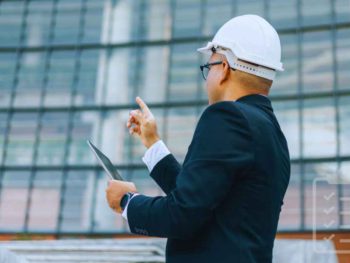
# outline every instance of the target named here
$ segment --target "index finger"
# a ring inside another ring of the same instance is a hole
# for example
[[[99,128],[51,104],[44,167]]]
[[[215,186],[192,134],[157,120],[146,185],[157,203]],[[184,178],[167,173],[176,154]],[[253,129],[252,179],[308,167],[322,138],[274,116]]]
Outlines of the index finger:
[[[144,101],[139,97],[137,95],[136,99],[136,103],[137,102],[141,109],[144,113],[150,113],[150,111],[148,107]]]

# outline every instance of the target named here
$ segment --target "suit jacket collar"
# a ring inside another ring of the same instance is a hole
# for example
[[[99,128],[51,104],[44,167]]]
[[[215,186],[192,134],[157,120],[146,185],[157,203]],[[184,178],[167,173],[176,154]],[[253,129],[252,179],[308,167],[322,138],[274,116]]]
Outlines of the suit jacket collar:
[[[241,102],[255,105],[259,107],[263,107],[273,111],[273,110],[270,99],[267,96],[259,94],[251,94],[249,95],[243,96],[236,100],[237,102]]]

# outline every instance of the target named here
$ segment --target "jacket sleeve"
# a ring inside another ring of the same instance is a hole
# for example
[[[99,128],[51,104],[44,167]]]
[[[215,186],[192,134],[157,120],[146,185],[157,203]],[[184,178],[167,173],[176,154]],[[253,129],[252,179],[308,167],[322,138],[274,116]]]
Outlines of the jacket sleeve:
[[[176,160],[173,154],[169,154],[166,156],[158,162],[152,170],[150,174],[150,175],[166,194],[167,195],[175,188],[176,180],[178,174],[180,173],[181,167],[180,163]]]
[[[182,168],[177,176],[175,188],[166,196],[150,197],[139,194],[130,201],[128,209],[128,220],[131,233],[162,237],[187,239],[194,235],[211,220],[214,210],[225,198],[239,176],[243,176],[245,171],[251,167],[254,160],[254,153],[251,135],[248,123],[234,103],[226,101],[213,104],[207,107],[200,118]]]

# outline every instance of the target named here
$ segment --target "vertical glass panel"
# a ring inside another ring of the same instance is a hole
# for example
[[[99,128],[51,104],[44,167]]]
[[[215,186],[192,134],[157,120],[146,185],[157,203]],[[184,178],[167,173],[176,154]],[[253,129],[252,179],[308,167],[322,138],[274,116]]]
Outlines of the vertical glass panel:
[[[22,22],[25,17],[23,17],[25,5],[28,2],[22,1],[1,1],[0,6],[0,46],[16,46],[20,44],[20,38],[22,30]]]
[[[305,165],[305,179],[304,183],[305,207],[305,225],[307,229],[311,229],[313,226],[313,212],[316,216],[316,225],[317,229],[321,230],[338,229],[338,222],[339,210],[337,201],[338,188],[337,184],[332,183],[329,181],[321,180],[323,181],[317,181],[314,192],[313,188],[314,180],[319,179],[336,178],[337,164],[335,163],[316,163]],[[325,213],[324,210],[328,211],[333,206],[333,213]],[[324,196],[334,196],[334,198],[325,199]],[[313,199],[314,193],[316,202],[314,206]]]
[[[131,101],[134,102],[135,98],[133,97],[134,91],[135,73],[136,75],[138,66],[136,63],[135,49],[131,48],[120,48],[113,50],[110,54],[106,53],[101,54],[99,66],[106,62],[106,69],[102,71],[102,70],[99,71],[97,91],[96,92],[98,98],[103,98],[102,100],[107,104],[121,104],[126,103]]]
[[[94,124],[93,131],[91,137],[96,146],[101,149],[103,153],[107,155],[110,160],[114,163],[129,163],[132,157],[131,147],[132,143],[131,141],[132,139],[126,126],[126,123],[129,117],[129,110],[120,110],[118,111],[110,111],[103,113],[96,123]],[[97,163],[94,157],[93,158],[93,163]],[[138,139],[135,138],[135,144]],[[89,156],[92,156],[90,152],[89,151]]]
[[[339,187],[341,188],[340,193],[340,206],[341,212],[340,210],[341,223],[340,228],[343,229],[350,229],[350,162],[342,162],[340,166],[340,173],[341,177],[345,182]]]
[[[314,99],[306,100],[304,104],[303,117],[304,115],[303,131],[304,135],[303,137],[304,157],[330,157],[335,155],[336,151],[336,138],[335,115],[335,111],[332,99],[325,98],[327,99]]]
[[[336,18],[337,22],[349,22],[350,20],[350,4],[349,0],[334,0],[331,2],[333,2],[335,6]]]
[[[62,172],[58,171],[39,171],[35,174],[31,196],[31,203],[29,213],[29,220],[28,225],[29,229],[34,231],[39,230],[44,231],[55,230],[57,225],[57,220],[59,215],[60,193],[60,188],[62,177]]]
[[[61,192],[62,203],[61,210],[61,215],[62,219],[61,224],[61,229],[64,233],[64,231],[86,231],[90,229],[91,223],[90,211],[91,207],[92,191],[92,186],[89,182],[89,180],[92,180],[94,176],[93,172],[87,170],[85,171],[69,171],[66,177],[65,188],[63,192]]]
[[[297,10],[298,0],[287,0],[283,1],[277,0],[268,0],[269,5],[268,8],[269,15],[268,16],[270,20],[271,23],[277,28],[285,28],[296,27],[298,23],[298,15]]]
[[[0,229],[9,230],[22,230],[24,223],[26,214],[26,210],[28,195],[29,178],[30,172],[16,171],[5,171],[4,174],[3,183],[1,191],[0,206]]]
[[[8,118],[8,114],[4,113],[0,113],[0,164],[2,164],[3,158],[4,149],[5,137],[7,136],[6,131],[8,123],[7,124]]]
[[[195,108],[174,108],[169,110],[167,117],[167,145],[172,153],[175,155],[179,162],[182,162],[184,159],[193,136],[194,132],[197,122],[197,113]]]
[[[116,43],[122,42],[126,42],[130,41],[132,28],[139,26],[132,23],[132,19],[138,18],[141,14],[133,8],[133,4],[140,2],[138,1],[132,1],[122,0],[120,1],[104,1],[103,10],[103,16],[101,38],[103,43],[109,42]]]
[[[200,1],[196,0],[175,0],[175,6],[173,23],[173,37],[197,36],[200,31],[201,33],[201,20],[202,22]]]
[[[14,80],[16,71],[16,65],[17,61],[16,60],[20,58],[14,53],[0,53],[0,73],[1,71],[0,78],[0,103],[1,107],[7,107],[10,103],[11,98],[11,94],[13,91]],[[1,18],[1,14],[0,12],[0,16]],[[1,8],[0,11],[1,13]]]
[[[336,52],[337,70],[336,75],[337,73],[338,89],[343,90],[350,90],[350,76],[349,72],[350,66],[350,29],[341,29],[337,31],[337,48]],[[350,11],[348,16],[350,17]],[[349,5],[350,7],[350,2]]]
[[[339,144],[340,150],[340,154],[343,155],[350,155],[350,106],[349,108],[350,102],[350,97],[348,96],[346,97],[340,97],[339,100],[339,116],[340,124],[339,122],[340,134],[340,146]]]
[[[142,15],[143,20],[140,27],[144,27],[139,37],[150,40],[163,39],[169,39],[171,35],[171,17],[170,0],[143,0],[144,5],[140,11]]]
[[[27,52],[22,55],[21,60],[21,64],[20,69],[18,73],[18,82],[16,90],[16,95],[14,103],[16,107],[34,106],[38,106],[41,100],[41,96],[43,87],[43,82],[44,74],[47,73],[45,69],[47,61],[47,52]]]
[[[330,31],[321,31],[319,32],[315,32],[305,33],[303,36],[303,46],[302,50],[303,59],[302,57],[303,77],[302,75],[304,92],[307,93],[312,92],[316,92],[329,91],[333,89],[333,81],[334,77],[333,70],[333,55],[331,41],[331,36]]]
[[[298,101],[281,101],[279,102],[273,102],[273,108],[274,106],[276,116],[280,124],[282,130],[287,140],[289,150],[291,158],[300,158],[300,135],[299,112]]]
[[[71,102],[71,92],[74,75],[78,73],[75,70],[75,60],[77,59],[75,51],[56,51],[52,53],[49,72],[47,88],[45,99],[45,106],[69,106]]]
[[[111,1],[92,0],[88,0],[86,3],[86,8],[84,20],[83,38],[82,42],[87,43],[96,43],[100,42],[102,28],[103,14],[103,8],[106,3]]]
[[[53,42],[56,44],[60,44],[77,43],[81,27],[81,17],[82,13],[81,9],[83,8],[82,4],[83,0],[78,1],[64,0],[59,0],[57,6],[57,10],[55,26],[54,31],[54,38]]]
[[[278,228],[279,230],[298,229],[300,228],[301,218],[302,214],[301,213],[301,206],[300,208],[301,200],[301,196],[300,187],[301,179],[300,166],[296,164],[291,164],[291,175],[289,185],[283,201],[284,203],[282,207]]]
[[[80,65],[78,75],[78,80],[75,87],[76,91],[75,100],[75,105],[90,105],[95,104],[95,97],[96,95],[95,90],[97,82],[98,66],[99,66],[98,61],[98,50],[87,50],[82,52],[80,60]]]
[[[98,173],[96,185],[96,195],[95,206],[93,216],[94,219],[93,224],[95,232],[101,232],[112,231],[116,232],[127,231],[125,220],[119,215],[118,215],[111,209],[106,201],[106,194],[105,190],[106,190],[107,183],[109,179],[105,173],[102,171]],[[118,170],[123,177],[127,178],[126,175],[127,174],[126,170],[120,169]]]
[[[27,24],[25,30],[25,44],[28,46],[40,46],[49,44],[50,40],[49,42],[51,27],[50,29],[52,18],[54,5],[53,2],[55,1],[49,1],[33,0],[28,2],[28,9]]]
[[[271,95],[278,94],[296,94],[298,90],[299,80],[299,64],[298,66],[299,61],[298,50],[298,39],[297,35],[287,34],[289,35],[280,35],[281,40],[282,52],[282,61],[285,71],[277,73],[276,78],[273,83],[271,90]]]
[[[65,152],[65,145],[68,129],[68,113],[52,112],[48,112],[43,114],[41,118],[41,124],[40,135],[39,133],[40,138],[37,151],[37,164],[42,165],[63,165],[64,156]]]
[[[35,140],[37,124],[37,113],[15,113],[12,118],[10,131],[9,135],[6,160],[5,160],[7,165],[28,165],[32,164],[33,148]]]
[[[205,4],[205,19],[203,19],[203,21],[204,25],[202,34],[208,36],[214,35],[219,28],[226,22],[231,19],[234,15],[233,16],[235,9],[234,1],[230,0],[208,0],[204,2]]]
[[[173,46],[171,52],[171,64],[169,80],[169,100],[174,101],[180,101],[185,99],[190,100],[196,99],[200,91],[198,85],[198,80],[200,75],[199,64],[200,61],[198,52],[196,52],[197,44],[179,44]]]
[[[302,21],[304,25],[317,25],[321,24],[330,23],[331,21],[331,2],[333,1],[325,0],[302,0],[301,12],[302,14]]]
[[[134,69],[140,70],[139,75],[140,78],[138,82],[138,95],[146,102],[165,102],[168,75],[169,63],[169,47],[157,47],[148,47],[143,49],[142,64]]]
[[[93,156],[87,145],[86,140],[90,138],[94,131],[97,127],[97,117],[96,113],[92,112],[78,112],[69,118],[73,118],[73,125],[72,129],[69,143],[70,143],[69,159],[68,160],[69,164],[86,164],[91,163]]]
[[[261,17],[265,17],[264,11],[265,11],[264,7],[265,1],[247,0],[237,0],[237,15],[253,14],[263,16]]]

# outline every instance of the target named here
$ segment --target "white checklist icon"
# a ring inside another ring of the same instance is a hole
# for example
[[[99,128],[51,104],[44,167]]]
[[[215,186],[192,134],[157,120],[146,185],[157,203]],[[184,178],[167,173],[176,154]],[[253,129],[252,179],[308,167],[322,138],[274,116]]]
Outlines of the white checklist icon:
[[[335,251],[340,254],[350,254],[350,239],[342,238],[341,235],[337,237],[343,230],[350,230],[350,181],[341,180],[339,177],[335,179],[319,178],[313,179],[313,240],[315,241],[321,239],[334,242],[335,247],[339,248]],[[317,245],[313,246],[315,251],[322,253],[334,253],[333,249],[328,251],[324,249],[320,249]],[[340,246],[343,249],[339,249]]]

